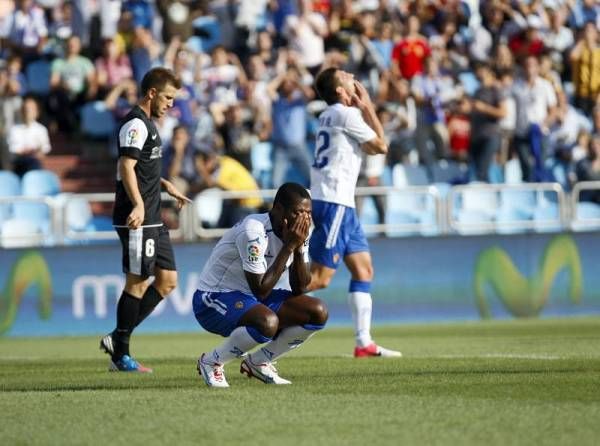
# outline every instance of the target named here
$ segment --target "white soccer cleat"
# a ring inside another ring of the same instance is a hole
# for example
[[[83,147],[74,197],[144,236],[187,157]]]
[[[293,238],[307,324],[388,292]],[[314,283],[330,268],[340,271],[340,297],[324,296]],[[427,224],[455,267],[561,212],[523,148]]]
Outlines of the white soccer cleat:
[[[372,342],[371,344],[365,347],[355,347],[354,354],[354,358],[369,357],[379,357],[396,358],[403,357],[401,352],[388,349],[382,347]]]
[[[258,364],[253,363],[251,355],[247,355],[249,356],[241,362],[240,369],[240,373],[245,374],[250,378],[253,377],[261,381],[266,384],[286,385],[292,382],[279,376],[278,372],[273,363],[269,362]]]
[[[223,364],[217,363],[208,363],[204,361],[205,354],[203,353],[197,362],[197,368],[198,372],[202,377],[207,385],[210,387],[226,388],[230,386],[229,385],[226,380],[224,373]]]
[[[388,349],[378,346],[379,355],[382,357],[395,358],[403,357],[401,352]]]

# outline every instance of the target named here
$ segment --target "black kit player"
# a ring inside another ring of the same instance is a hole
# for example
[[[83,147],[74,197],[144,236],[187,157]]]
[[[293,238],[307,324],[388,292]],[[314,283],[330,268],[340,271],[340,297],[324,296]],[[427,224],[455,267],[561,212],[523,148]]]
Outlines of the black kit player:
[[[151,372],[152,370],[140,364],[131,357],[129,350],[129,340],[132,332],[177,285],[177,272],[168,230],[160,219],[161,187],[176,200],[179,209],[190,200],[178,191],[173,184],[161,177],[161,140],[152,118],[161,118],[172,105],[178,90],[182,86],[179,80],[169,69],[155,68],[145,74],[141,84],[141,98],[120,124],[118,135],[118,145],[119,153],[115,202],[113,216],[113,224],[119,236],[123,251],[123,270],[126,275],[126,283],[117,305],[116,324],[115,330],[101,339],[99,347],[111,356],[110,371]],[[149,276],[155,276],[154,282],[150,283]]]

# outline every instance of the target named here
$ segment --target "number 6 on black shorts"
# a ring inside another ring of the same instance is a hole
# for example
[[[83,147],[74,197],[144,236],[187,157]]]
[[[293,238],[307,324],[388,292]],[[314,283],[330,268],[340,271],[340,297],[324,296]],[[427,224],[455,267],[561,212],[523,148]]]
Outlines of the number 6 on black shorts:
[[[163,225],[159,226],[141,227],[137,229],[121,228],[117,228],[123,251],[122,261],[123,265],[123,272],[138,275],[144,277],[153,276],[155,267],[157,267],[167,270],[176,270],[174,255],[168,231]]]

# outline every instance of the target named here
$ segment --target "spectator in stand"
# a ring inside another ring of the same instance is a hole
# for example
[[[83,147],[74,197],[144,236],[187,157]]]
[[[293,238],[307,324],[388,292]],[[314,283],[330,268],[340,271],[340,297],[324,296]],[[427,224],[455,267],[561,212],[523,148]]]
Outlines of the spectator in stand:
[[[525,59],[525,75],[515,83],[513,92],[517,106],[517,117],[514,144],[519,157],[524,182],[541,181],[546,180],[546,174],[543,167],[547,153],[547,135],[555,120],[557,100],[555,91],[550,83],[539,75],[539,63],[537,57],[530,56]]]
[[[542,19],[537,15],[532,14],[527,16],[525,29],[510,39],[509,46],[515,57],[518,61],[522,61],[528,56],[540,56],[544,50],[544,44],[542,36],[540,32],[543,26]]]
[[[600,6],[596,0],[569,0],[567,3],[571,11],[569,18],[569,23],[572,28],[580,29],[584,27],[586,23],[594,23],[598,26],[600,26]]]
[[[122,81],[133,77],[133,73],[129,59],[126,53],[117,44],[114,39],[105,39],[103,43],[102,56],[98,57],[95,62],[96,76],[98,88],[102,96],[106,95],[109,91]]]
[[[26,94],[28,89],[27,79],[22,70],[23,66],[21,57],[15,54],[10,56],[7,60],[7,70],[8,80],[10,84],[11,88],[15,95],[22,96]]]
[[[42,9],[32,0],[15,0],[15,9],[9,17],[5,26],[8,31],[8,42],[13,49],[22,55],[25,65],[31,61],[38,58],[47,40],[48,34],[48,28],[46,18]]]
[[[244,116],[246,110],[242,107],[241,103],[236,103],[228,106],[222,116],[215,114],[215,124],[222,141],[222,153],[234,159],[238,162],[246,169],[252,171],[251,158],[251,149],[258,139],[254,131],[254,121],[252,116]]]
[[[576,105],[583,110],[586,114],[590,114],[595,105],[596,99],[600,92],[600,46],[598,42],[598,31],[595,23],[587,22],[581,35],[569,56],[570,61],[572,65],[573,79],[575,86],[575,97]]]
[[[496,70],[496,71],[501,72],[505,72],[514,70],[515,66],[515,59],[508,45],[504,44],[499,44],[496,48],[493,58],[491,62]]]
[[[451,107],[447,123],[449,140],[450,157],[459,162],[467,162],[469,157],[469,148],[472,136],[472,126],[469,117],[471,109],[471,105],[467,97],[462,97]]]
[[[258,185],[248,170],[242,165],[234,159],[223,155],[219,155],[214,151],[200,152],[200,155],[196,159],[198,171],[201,172],[203,181],[201,189],[217,187],[227,191],[259,191]],[[241,199],[231,199],[223,201],[223,210],[218,223],[218,227],[231,227],[246,216],[257,212],[263,202],[259,195],[252,197]]]
[[[14,125],[9,129],[8,138],[8,144],[9,150],[12,155],[12,169],[17,175],[22,176],[28,171],[42,168],[42,162],[45,155],[50,152],[51,148],[47,129],[37,121],[39,114],[39,108],[36,100],[32,97],[27,97],[23,99],[22,114],[22,123]]]
[[[420,162],[427,165],[431,164],[437,159],[448,158],[448,135],[446,123],[444,106],[458,96],[451,78],[444,76],[440,73],[437,61],[430,57],[425,62],[425,73],[414,76],[411,83],[412,92],[418,106],[417,111],[417,122],[416,141]],[[430,140],[434,146],[434,152],[432,154],[428,144]]]
[[[156,0],[156,6],[162,18],[163,23],[162,28],[162,38],[163,42],[170,42],[174,36],[179,37],[182,41],[186,41],[193,33],[193,28],[192,24],[195,19],[201,16],[203,12],[202,7],[202,1],[194,0],[180,0],[176,1],[168,0]]]
[[[549,13],[550,27],[547,31],[544,38],[544,44],[550,55],[555,66],[561,71],[565,68],[563,59],[563,55],[574,45],[574,38],[572,30],[565,25],[567,18],[566,9],[563,5],[562,7],[552,8],[549,9]]]
[[[476,181],[489,182],[489,170],[494,158],[501,146],[501,138],[500,121],[507,115],[506,105],[502,91],[498,87],[496,76],[489,65],[481,64],[476,68],[476,73],[480,86],[473,96],[471,120],[471,142],[469,151],[475,174]]]
[[[198,190],[198,186],[202,179],[200,172],[198,172],[196,164],[196,157],[199,156],[190,142],[190,136],[187,128],[183,125],[178,125],[173,131],[173,136],[171,142],[167,147],[163,153],[162,161],[163,169],[162,177],[166,178],[174,184],[182,193],[191,197]]]
[[[516,103],[513,93],[514,78],[512,68],[499,71],[499,88],[504,99],[506,114],[499,122],[501,138],[501,145],[498,157],[498,161],[500,165],[504,165],[509,158],[509,153],[511,149],[516,127],[516,120],[517,116]]]
[[[223,113],[224,109],[230,105],[238,102],[238,91],[242,91],[246,89],[247,80],[246,73],[238,58],[235,54],[229,52],[222,46],[217,46],[212,50],[210,65],[202,69],[199,74],[199,79],[202,84],[202,88],[206,94],[208,103],[213,114]]]
[[[417,110],[414,98],[410,94],[410,87],[409,82],[391,72],[385,71],[382,75],[379,92],[378,101],[390,112],[389,116],[382,112],[382,122],[387,139],[389,142],[389,155],[388,160],[390,165],[407,161],[412,162],[411,158],[418,161],[415,136],[417,125]]]
[[[298,15],[289,15],[286,19],[283,35],[288,39],[290,49],[299,54],[299,61],[304,67],[308,69],[313,76],[318,73],[325,59],[324,44],[324,39],[327,35],[328,31],[327,23],[322,15],[312,11],[312,0],[298,0]]]
[[[600,181],[600,136],[594,136],[590,140],[586,157],[577,163],[576,168],[575,167],[577,181]],[[600,191],[596,190],[590,190],[586,191],[582,191],[580,197],[580,201],[592,201],[600,204]]]
[[[424,73],[425,64],[425,60],[430,56],[431,50],[425,37],[420,34],[421,23],[417,16],[411,14],[407,21],[407,35],[394,46],[392,54],[392,59],[394,63],[392,64],[393,70],[397,70],[406,79],[410,80],[416,75]]]
[[[308,85],[303,84],[300,79],[300,74],[296,68],[291,68],[277,76],[268,86],[269,95],[273,101],[272,108],[272,120],[273,126],[272,135],[274,163],[273,168],[273,187],[278,187],[285,182],[286,172],[291,164],[300,173],[304,180],[303,184],[307,186],[310,179],[310,166],[312,162],[306,143],[307,137],[306,102],[314,97],[313,89]]]
[[[78,128],[77,119],[78,108],[87,100],[95,98],[97,89],[95,71],[93,64],[89,59],[81,55],[81,42],[78,36],[71,36],[67,42],[67,49],[65,58],[57,58],[52,62],[50,84],[52,90],[49,99],[49,110],[57,120],[60,129],[70,133]]]

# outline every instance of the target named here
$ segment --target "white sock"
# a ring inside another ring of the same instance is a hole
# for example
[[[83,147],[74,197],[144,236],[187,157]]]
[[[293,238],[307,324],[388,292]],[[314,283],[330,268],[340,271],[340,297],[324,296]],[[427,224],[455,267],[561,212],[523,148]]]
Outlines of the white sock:
[[[206,355],[204,361],[210,364],[218,363],[225,364],[230,361],[241,356],[259,344],[248,332],[245,326],[240,326],[233,330],[229,336],[221,345],[217,347],[210,353]]]
[[[313,335],[317,330],[308,330],[301,326],[293,326],[283,329],[276,339],[265,345],[252,354],[252,362],[256,364],[271,362],[288,352],[298,347]]]
[[[348,302],[350,306],[355,327],[355,331],[356,343],[358,347],[365,347],[371,344],[372,340],[370,332],[372,308],[372,299],[370,293],[355,291],[349,294]]]

